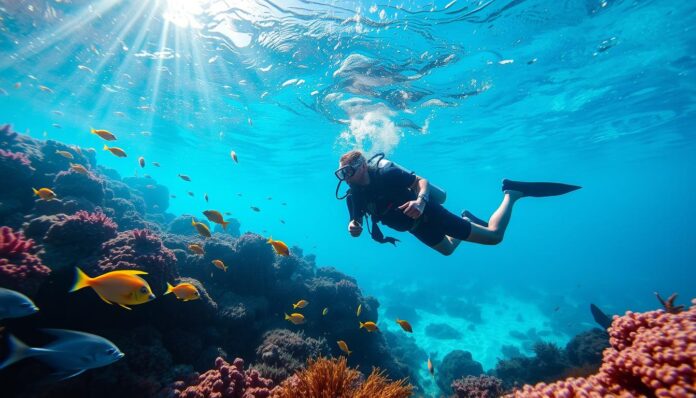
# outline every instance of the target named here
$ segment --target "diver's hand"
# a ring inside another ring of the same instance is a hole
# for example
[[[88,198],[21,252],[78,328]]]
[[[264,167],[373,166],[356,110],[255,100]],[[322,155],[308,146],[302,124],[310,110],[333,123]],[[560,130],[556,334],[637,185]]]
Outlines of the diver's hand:
[[[353,220],[349,223],[348,228],[349,232],[353,237],[357,237],[361,234],[363,229],[360,223],[355,220]]]
[[[418,200],[409,201],[398,207],[407,216],[411,218],[415,219],[419,218],[422,214],[424,210],[426,202],[418,198]]]

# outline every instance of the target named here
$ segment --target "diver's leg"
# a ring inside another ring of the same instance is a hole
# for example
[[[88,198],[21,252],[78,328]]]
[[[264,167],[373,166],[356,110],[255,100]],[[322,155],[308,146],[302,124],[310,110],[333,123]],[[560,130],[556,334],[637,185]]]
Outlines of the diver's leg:
[[[509,190],[504,192],[504,197],[499,207],[490,218],[488,222],[488,227],[481,226],[476,224],[471,223],[471,232],[467,240],[470,242],[491,245],[499,244],[503,239],[505,232],[510,220],[514,203],[523,196],[522,192]]]
[[[440,242],[431,247],[436,250],[442,254],[448,256],[452,254],[456,249],[461,242],[461,240],[457,239],[447,236],[445,236]]]

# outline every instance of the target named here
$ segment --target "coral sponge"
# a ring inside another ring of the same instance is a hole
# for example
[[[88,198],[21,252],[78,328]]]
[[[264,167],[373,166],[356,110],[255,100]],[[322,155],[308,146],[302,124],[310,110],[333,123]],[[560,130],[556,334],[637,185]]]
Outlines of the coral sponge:
[[[535,386],[526,386],[510,395],[516,397],[562,397],[585,396],[656,397],[692,397],[696,396],[696,323],[696,298],[689,310],[675,314],[661,310],[642,313],[627,312],[623,317],[615,316],[609,331],[611,347],[606,349],[603,354],[603,363],[598,373],[587,378],[571,378],[548,385],[540,383]]]
[[[222,358],[218,357],[215,361],[215,368],[207,371],[199,376],[193,385],[186,386],[186,382],[180,381],[174,382],[174,389],[171,395],[177,398],[262,398],[269,397],[273,382],[260,377],[259,373],[255,370],[248,370],[244,371],[244,361],[240,358],[235,359],[232,364],[228,363]]]
[[[386,378],[382,372],[375,368],[365,381],[361,381],[362,373],[348,367],[345,357],[337,359],[320,358],[309,361],[306,369],[299,372],[285,381],[273,391],[273,398],[320,398],[324,397],[341,398],[399,398],[411,396],[412,386],[407,383],[405,379],[393,382]]]
[[[40,284],[51,272],[50,268],[46,267],[35,254],[34,242],[30,239],[26,240],[21,232],[15,233],[10,227],[0,227],[0,286],[23,292],[30,295],[36,292]]]

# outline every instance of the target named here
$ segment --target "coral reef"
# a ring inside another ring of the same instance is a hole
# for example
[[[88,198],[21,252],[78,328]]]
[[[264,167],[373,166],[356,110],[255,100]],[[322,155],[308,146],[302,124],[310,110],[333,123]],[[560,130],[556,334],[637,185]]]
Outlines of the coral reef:
[[[166,290],[166,283],[177,279],[179,275],[176,266],[176,258],[173,252],[164,246],[161,239],[151,231],[146,229],[121,232],[115,237],[102,245],[102,254],[95,268],[91,269],[92,273],[97,275],[114,270],[125,269],[136,269],[148,272],[148,281],[155,292],[161,292]]]
[[[457,398],[498,398],[503,394],[502,381],[499,379],[491,376],[483,375],[481,376],[469,376],[463,377],[454,381],[451,386]]]
[[[46,260],[50,262],[55,269],[77,266],[83,266],[79,263],[92,261],[94,256],[98,255],[104,242],[116,237],[118,226],[108,217],[100,211],[92,213],[85,211],[79,211],[69,216],[41,216],[37,222],[44,224],[47,220],[55,221],[47,230],[43,239],[47,252]]]
[[[609,347],[609,336],[605,331],[595,328],[577,335],[566,345],[565,351],[569,362],[572,366],[579,367],[590,365],[596,365],[597,369],[601,363],[602,355],[603,350]]]
[[[51,269],[44,265],[39,257],[36,256],[36,250],[33,239],[27,240],[21,232],[14,232],[10,227],[0,227],[0,286],[19,291],[32,296],[37,290],[42,282],[49,276]]]
[[[290,376],[304,365],[307,359],[315,358],[319,356],[328,354],[330,350],[325,338],[314,339],[316,338],[306,337],[302,331],[294,332],[287,329],[274,329],[264,334],[262,343],[256,348],[257,362],[253,365],[263,376],[271,379],[278,383]]]
[[[526,385],[521,389],[514,392],[510,397],[556,397],[589,396],[627,396],[684,397],[696,395],[696,366],[693,361],[696,356],[696,298],[688,310],[676,313],[671,313],[661,310],[639,313],[628,312],[622,317],[615,316],[609,330],[611,348],[604,350],[602,366],[597,374],[584,378],[571,378],[550,384],[540,383],[534,386]]]
[[[273,398],[318,398],[322,397],[343,398],[399,398],[411,396],[412,388],[405,380],[391,381],[385,377],[383,373],[375,368],[363,382],[361,372],[348,367],[344,356],[337,359],[320,358],[308,361],[307,368],[289,378],[273,391]]]
[[[104,181],[92,173],[82,174],[74,170],[71,169],[59,172],[56,176],[53,183],[54,189],[58,196],[62,198],[73,197],[86,199],[95,205],[102,205],[104,198]]]
[[[466,376],[478,376],[484,373],[482,365],[474,360],[470,352],[459,350],[453,350],[445,356],[439,366],[435,376],[436,382],[442,392],[447,392],[451,391],[451,385],[455,379]]]
[[[255,369],[244,370],[244,362],[241,358],[237,358],[230,364],[219,356],[215,361],[215,367],[200,375],[192,380],[177,380],[163,396],[181,398],[263,398],[270,397],[274,382],[263,378]]]

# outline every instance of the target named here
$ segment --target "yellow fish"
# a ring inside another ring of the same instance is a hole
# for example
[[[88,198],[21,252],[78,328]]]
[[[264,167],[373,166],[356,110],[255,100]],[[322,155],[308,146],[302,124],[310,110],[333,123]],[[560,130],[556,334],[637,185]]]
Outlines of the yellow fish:
[[[434,376],[434,367],[432,363],[430,358],[428,358],[428,362],[427,363],[428,369],[431,375]]]
[[[83,166],[79,164],[70,163],[70,169],[81,174],[87,175],[88,174],[88,170]]]
[[[359,306],[357,308],[356,315],[359,317],[361,313],[362,307],[360,303]]]
[[[198,222],[196,222],[192,217],[192,224],[198,232],[201,235],[207,238],[207,237],[211,237],[211,233],[209,229],[205,224]]]
[[[117,139],[115,135],[110,132],[106,130],[99,130],[92,128],[91,129],[91,133],[96,135],[107,141],[113,141]]]
[[[377,331],[379,330],[377,326],[374,322],[370,321],[366,321],[368,322],[359,322],[360,328],[364,328],[370,332]]]
[[[284,242],[276,240],[273,240],[271,236],[267,242],[267,243],[271,244],[274,249],[276,253],[282,256],[289,256],[290,254],[289,248],[287,246]]]
[[[218,268],[226,272],[227,268],[227,267],[221,260],[217,259],[213,260],[212,259],[212,263]]]
[[[217,224],[222,225],[224,231],[225,230],[226,230],[227,225],[231,222],[228,222],[224,221],[222,214],[218,211],[214,210],[205,210],[207,211],[203,211],[203,213],[207,218],[210,221]],[[207,202],[207,193],[205,197],[206,199]]]
[[[109,151],[114,155],[121,158],[127,157],[127,155],[123,149],[116,147],[109,147],[105,144],[104,143],[103,150]]]
[[[188,247],[189,250],[196,254],[202,255],[204,254],[204,250],[200,245],[196,244],[189,244]]]
[[[68,159],[74,159],[74,157],[70,152],[61,150],[56,150],[56,154],[58,154]]]
[[[43,200],[50,200],[56,197],[56,195],[51,189],[47,188],[42,188],[38,190],[34,188],[32,188],[34,195],[38,196]]]
[[[322,310],[322,314],[323,316],[327,315],[328,311],[328,308],[326,307]]]
[[[299,300],[296,304],[293,304],[293,309],[301,308],[301,309],[306,307],[309,303],[307,300],[301,299],[303,300]]]
[[[230,153],[231,158],[233,159],[235,163],[238,163],[237,155],[235,151],[233,149]]]
[[[145,167],[145,161],[144,156],[143,158],[142,156],[138,158],[138,162],[142,169],[143,168]]]
[[[198,291],[194,285],[190,283],[181,283],[176,286],[172,286],[171,284],[167,283],[167,289],[164,295],[171,293],[174,293],[177,298],[184,301],[188,301],[193,300],[200,299],[200,295]]]
[[[111,304],[115,303],[126,309],[131,309],[126,305],[136,305],[148,302],[155,298],[148,283],[137,275],[144,275],[148,273],[138,270],[120,270],[109,272],[92,279],[76,266],[77,277],[76,281],[70,292],[76,291],[85,287],[92,287],[100,298],[107,303]]]
[[[400,325],[403,330],[407,332],[412,333],[412,328],[409,322],[405,320],[396,319],[396,322]]]
[[[181,174],[178,174],[178,175],[182,180],[190,182],[191,180],[189,176]]]
[[[343,340],[338,340],[337,343],[340,349],[348,355],[349,355],[353,352],[351,351],[350,351],[347,345]]]
[[[286,312],[284,320],[289,320],[289,321],[296,325],[302,324],[305,323],[305,318],[302,314],[298,313],[293,313],[289,315]]]

